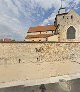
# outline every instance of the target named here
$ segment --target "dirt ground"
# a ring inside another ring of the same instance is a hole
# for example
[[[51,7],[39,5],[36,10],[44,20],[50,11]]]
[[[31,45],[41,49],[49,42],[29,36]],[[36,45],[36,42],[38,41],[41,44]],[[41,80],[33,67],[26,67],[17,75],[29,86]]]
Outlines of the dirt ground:
[[[66,61],[67,62],[50,62],[36,63],[19,64],[7,65],[0,65],[0,83],[2,83],[14,81],[18,81],[33,80],[42,79],[47,78],[59,76],[72,74],[75,73],[79,73],[80,71],[80,64],[74,62],[70,62]]]

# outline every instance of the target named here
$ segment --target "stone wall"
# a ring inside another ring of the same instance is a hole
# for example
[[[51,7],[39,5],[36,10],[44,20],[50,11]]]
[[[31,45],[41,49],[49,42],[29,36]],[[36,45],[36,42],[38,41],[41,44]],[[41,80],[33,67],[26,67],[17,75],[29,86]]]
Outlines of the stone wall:
[[[80,43],[0,43],[0,64],[10,64],[25,63],[31,62],[33,63],[50,62],[66,62],[68,61],[75,62],[79,63],[80,57]]]

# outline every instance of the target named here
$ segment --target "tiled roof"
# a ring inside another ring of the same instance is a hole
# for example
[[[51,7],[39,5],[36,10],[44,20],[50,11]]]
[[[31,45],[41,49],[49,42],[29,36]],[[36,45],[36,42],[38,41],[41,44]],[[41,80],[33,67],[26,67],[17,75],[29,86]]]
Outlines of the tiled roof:
[[[26,39],[35,38],[46,38],[50,36],[52,36],[52,34],[39,34],[37,35],[28,35],[27,34]]]
[[[53,25],[49,25],[47,26],[41,26],[33,27],[29,28],[28,33],[39,32],[43,32],[51,30],[49,31],[55,31],[57,27]]]

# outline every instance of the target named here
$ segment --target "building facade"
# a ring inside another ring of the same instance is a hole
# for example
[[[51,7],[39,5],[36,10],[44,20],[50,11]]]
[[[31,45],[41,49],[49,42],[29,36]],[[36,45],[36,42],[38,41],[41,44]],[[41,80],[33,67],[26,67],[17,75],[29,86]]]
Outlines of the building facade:
[[[25,39],[25,41],[50,41],[65,42],[70,42],[68,41],[73,42],[73,41],[75,42],[80,41],[80,16],[73,10],[71,10],[71,11],[67,13],[65,12],[65,8],[60,8],[57,15],[56,16],[54,23],[54,25],[45,26],[41,26],[35,27],[29,29],[27,35]]]
[[[50,41],[48,40],[52,41],[51,40],[53,41],[57,40],[57,36],[55,36],[55,32],[57,28],[57,26],[51,25],[47,25],[49,26],[44,26],[32,27],[28,30],[27,35],[25,41],[40,41],[38,42],[45,41]],[[56,40],[54,40],[54,39],[55,39]]]

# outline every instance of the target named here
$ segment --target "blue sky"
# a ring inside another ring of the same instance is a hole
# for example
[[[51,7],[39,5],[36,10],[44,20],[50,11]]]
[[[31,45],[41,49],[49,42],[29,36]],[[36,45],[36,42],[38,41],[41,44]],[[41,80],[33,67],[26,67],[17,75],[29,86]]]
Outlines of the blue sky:
[[[17,40],[24,40],[24,39],[27,34],[27,32],[29,28],[30,27],[41,25],[49,25],[54,23],[54,19],[56,14],[57,14],[59,7],[60,9],[61,4],[61,0],[0,0],[0,38],[9,38]],[[66,11],[71,11],[69,10],[74,9],[80,16],[80,0],[64,0],[63,3],[63,7],[66,7]]]

